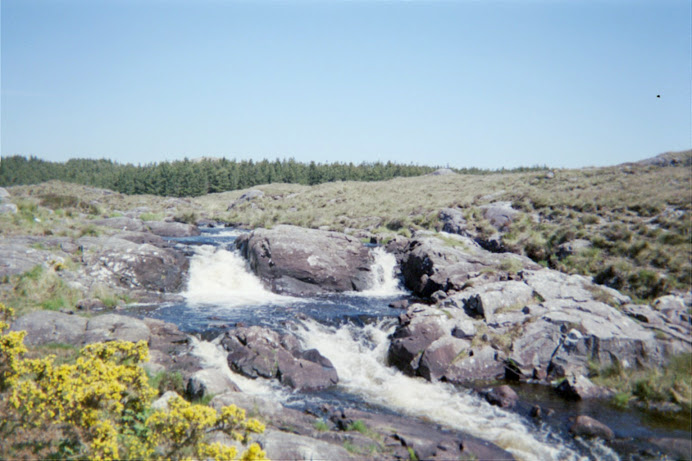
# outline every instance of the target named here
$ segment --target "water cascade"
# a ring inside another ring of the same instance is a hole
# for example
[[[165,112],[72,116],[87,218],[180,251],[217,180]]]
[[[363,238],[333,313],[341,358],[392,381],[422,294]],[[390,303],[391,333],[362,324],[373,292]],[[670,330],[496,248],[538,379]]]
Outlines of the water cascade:
[[[613,451],[599,443],[576,441],[550,430],[548,426],[529,421],[517,414],[490,405],[473,392],[444,383],[432,383],[419,378],[410,377],[387,365],[386,358],[390,335],[394,329],[396,312],[386,306],[389,302],[406,294],[398,279],[395,257],[380,248],[373,249],[372,284],[367,291],[299,299],[270,293],[249,269],[244,259],[237,253],[215,245],[211,236],[204,236],[190,261],[190,276],[184,304],[162,307],[150,315],[174,322],[187,331],[201,333],[208,331],[220,332],[239,321],[249,325],[257,324],[279,330],[288,328],[298,335],[305,348],[315,348],[332,361],[339,375],[340,383],[332,396],[344,396],[342,401],[365,402],[405,415],[427,419],[489,441],[509,451],[518,459],[580,459],[580,453],[606,460],[618,459]],[[271,399],[279,404],[293,404],[323,398],[316,394],[302,394],[288,391],[275,381],[253,380],[232,372],[227,365],[225,350],[213,342],[195,340],[194,353],[205,360],[205,366],[221,369],[246,393]],[[218,243],[230,248],[235,235],[228,235]],[[371,317],[370,321],[364,322],[363,317]]]
[[[278,295],[271,292],[264,287],[258,277],[253,274],[248,270],[246,261],[236,252],[209,245],[204,245],[196,248],[196,252],[190,262],[190,276],[187,290],[184,294],[188,303],[192,306],[212,305],[230,307],[284,303],[289,301],[293,298]]]
[[[470,391],[461,390],[447,383],[431,383],[419,378],[408,377],[385,364],[388,345],[388,335],[394,331],[392,322],[370,325],[360,328],[347,324],[339,328],[326,327],[308,319],[297,332],[306,348],[315,348],[331,360],[339,373],[340,385],[347,391],[361,396],[366,400],[411,416],[427,418],[492,442],[510,452],[519,459],[529,460],[542,459],[579,459],[578,453],[566,446],[564,441],[546,429],[532,430],[515,414],[490,405]]]
[[[381,247],[377,247],[372,250],[372,255],[374,259],[371,269],[372,278],[371,279],[371,287],[367,290],[360,292],[360,295],[374,297],[385,297],[400,296],[406,294],[397,275],[397,262],[395,256]]]

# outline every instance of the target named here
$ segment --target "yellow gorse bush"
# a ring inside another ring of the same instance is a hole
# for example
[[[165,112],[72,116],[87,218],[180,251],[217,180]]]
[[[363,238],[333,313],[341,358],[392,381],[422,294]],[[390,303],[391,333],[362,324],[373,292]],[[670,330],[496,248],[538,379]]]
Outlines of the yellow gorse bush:
[[[266,427],[258,420],[246,418],[245,411],[232,405],[217,411],[205,405],[192,404],[179,397],[169,400],[168,409],[153,411],[150,406],[157,393],[140,364],[148,359],[148,346],[143,340],[137,343],[121,341],[91,344],[82,348],[74,364],[55,365],[53,356],[37,359],[22,358],[27,351],[23,343],[25,332],[7,332],[13,311],[0,303],[0,427],[0,435],[5,442],[0,449],[0,458],[12,456],[13,445],[33,445],[33,453],[66,458],[88,458],[98,460],[129,459],[183,459],[187,458],[265,460],[265,454],[257,444],[252,444],[238,457],[238,449],[234,446],[206,443],[210,432],[223,432],[237,442],[248,443],[250,433],[262,433]]]

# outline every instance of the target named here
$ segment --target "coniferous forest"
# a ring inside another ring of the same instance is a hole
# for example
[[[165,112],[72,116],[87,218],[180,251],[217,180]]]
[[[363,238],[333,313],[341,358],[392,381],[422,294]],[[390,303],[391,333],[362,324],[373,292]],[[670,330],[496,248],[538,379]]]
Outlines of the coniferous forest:
[[[301,163],[293,159],[268,161],[212,159],[172,161],[142,165],[123,164],[104,159],[71,159],[64,163],[46,161],[36,157],[10,156],[0,160],[0,186],[35,184],[51,180],[58,180],[109,189],[127,194],[149,194],[165,196],[198,196],[210,193],[243,189],[262,184],[275,183],[289,183],[311,185],[337,181],[377,181],[400,177],[418,176],[434,172],[438,167],[375,162],[371,163]],[[454,169],[458,173],[483,174],[491,171],[475,168]],[[541,167],[515,169],[521,171],[536,169]]]

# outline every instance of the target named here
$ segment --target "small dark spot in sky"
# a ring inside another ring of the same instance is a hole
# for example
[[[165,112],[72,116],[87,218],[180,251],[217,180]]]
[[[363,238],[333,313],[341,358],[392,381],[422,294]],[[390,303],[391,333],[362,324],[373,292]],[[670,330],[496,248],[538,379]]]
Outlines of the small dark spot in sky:
[[[655,97],[659,98],[662,96],[659,94]]]

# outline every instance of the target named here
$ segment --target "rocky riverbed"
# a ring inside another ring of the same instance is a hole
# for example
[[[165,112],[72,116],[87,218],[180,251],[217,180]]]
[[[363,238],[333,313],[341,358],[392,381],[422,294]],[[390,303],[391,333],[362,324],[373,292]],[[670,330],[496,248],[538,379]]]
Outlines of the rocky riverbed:
[[[578,414],[569,422],[550,416],[556,409],[551,399],[527,397],[524,386],[540,386],[567,402],[610,402],[615,392],[590,380],[595,368],[639,369],[664,367],[671,356],[691,352],[689,298],[668,294],[649,304],[634,303],[630,297],[578,275],[569,275],[540,266],[527,257],[511,253],[469,234],[453,211],[444,211],[446,232],[417,232],[409,238],[399,237],[381,245],[396,258],[395,273],[410,294],[391,304],[392,325],[376,331],[386,372],[443,387],[445,392],[469,393],[508,414],[518,414],[526,427],[551,421],[576,440],[598,440],[582,450],[570,440],[568,451],[574,455],[655,458],[667,455],[676,460],[692,454],[689,438],[648,436],[636,440],[588,414]],[[307,317],[272,327],[240,324],[230,326],[212,343],[205,342],[167,321],[136,317],[124,303],[111,307],[91,295],[104,287],[114,294],[152,305],[181,301],[188,284],[192,249],[181,242],[200,233],[196,225],[142,220],[134,216],[103,219],[92,223],[110,231],[101,236],[12,236],[0,240],[0,274],[5,292],[11,291],[16,278],[40,265],[84,297],[75,303],[76,310],[31,312],[18,319],[12,328],[28,331],[26,343],[33,346],[61,343],[77,346],[116,339],[147,341],[151,349],[150,372],[180,373],[184,385],[181,391],[194,398],[214,395],[211,405],[234,403],[251,409],[268,422],[270,428],[261,440],[270,457],[277,459],[458,459],[465,456],[480,459],[528,458],[538,453],[557,458],[562,452],[526,446],[494,436],[489,441],[431,415],[407,414],[405,407],[335,405],[331,403],[295,408],[274,394],[247,392],[255,383],[266,382],[269,388],[315,395],[354,385],[352,376],[343,384],[342,367],[316,338],[342,334],[343,329],[318,330]],[[372,248],[347,234],[290,226],[247,232],[232,242],[264,288],[282,296],[310,297],[370,290],[378,276]],[[489,213],[500,229],[510,218],[505,205]],[[664,415],[689,411],[683,395],[680,402],[661,407]],[[495,411],[479,405],[479,411]]]

